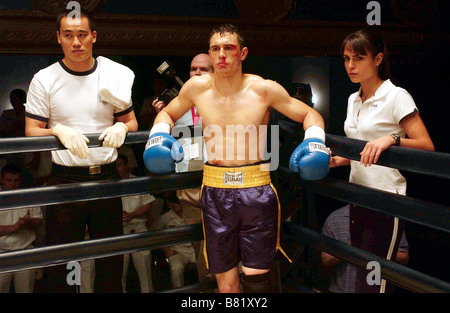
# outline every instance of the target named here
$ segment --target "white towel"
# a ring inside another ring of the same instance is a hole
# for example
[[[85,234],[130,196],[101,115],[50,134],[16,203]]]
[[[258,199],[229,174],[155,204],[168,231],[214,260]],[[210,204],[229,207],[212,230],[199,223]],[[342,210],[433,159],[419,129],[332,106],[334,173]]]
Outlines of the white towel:
[[[97,59],[99,70],[99,93],[100,99],[104,104],[108,103],[115,106],[121,110],[127,109],[131,103],[131,91],[135,76],[133,71],[127,67],[104,57],[99,56]]]

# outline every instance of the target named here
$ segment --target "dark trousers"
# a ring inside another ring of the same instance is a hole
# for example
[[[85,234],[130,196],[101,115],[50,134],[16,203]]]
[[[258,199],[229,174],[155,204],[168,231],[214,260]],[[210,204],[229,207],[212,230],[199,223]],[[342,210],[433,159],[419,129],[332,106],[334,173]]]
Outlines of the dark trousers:
[[[46,215],[46,239],[47,245],[54,245],[84,241],[86,225],[88,226],[90,239],[96,239],[122,235],[123,231],[122,220],[122,203],[120,198],[114,198],[54,205],[47,208]],[[96,266],[94,292],[105,293],[114,293],[122,292],[121,280],[123,268],[123,255],[94,260]],[[49,184],[54,185],[112,179],[119,178],[115,171],[114,163],[96,175],[90,175],[83,170],[78,173],[74,168],[67,172],[62,167],[54,166]],[[67,285],[66,278],[71,270],[66,270],[66,265],[47,267],[49,292],[76,292],[76,287]]]
[[[350,227],[351,245],[384,258],[388,258],[389,249],[393,249],[389,260],[394,261],[397,253],[401,238],[403,234],[406,225],[405,221],[398,219],[398,226],[395,233],[395,221],[393,216],[392,216],[350,204]],[[381,289],[381,285],[370,285],[366,282],[369,271],[358,267],[356,279],[356,292],[361,293],[379,293]],[[393,284],[386,283],[385,293],[393,292]]]

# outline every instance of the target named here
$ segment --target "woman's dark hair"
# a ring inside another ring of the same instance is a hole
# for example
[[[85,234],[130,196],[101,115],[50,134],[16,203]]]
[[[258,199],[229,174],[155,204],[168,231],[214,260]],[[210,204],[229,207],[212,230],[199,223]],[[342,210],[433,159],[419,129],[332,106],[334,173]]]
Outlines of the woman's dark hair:
[[[378,72],[380,79],[385,80],[390,79],[390,73],[389,56],[387,48],[384,40],[380,33],[374,30],[369,28],[364,28],[366,29],[359,30],[349,35],[343,42],[341,46],[341,54],[343,54],[345,49],[347,48],[358,54],[365,55],[369,52],[375,57],[380,53],[383,53],[383,58],[378,68]]]

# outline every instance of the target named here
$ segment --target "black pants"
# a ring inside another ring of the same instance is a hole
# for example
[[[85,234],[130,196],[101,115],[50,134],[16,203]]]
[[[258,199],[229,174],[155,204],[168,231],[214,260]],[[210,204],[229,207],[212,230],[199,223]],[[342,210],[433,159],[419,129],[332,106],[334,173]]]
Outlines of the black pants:
[[[397,219],[397,225],[393,216],[392,216],[350,204],[350,227],[351,245],[379,256],[394,261],[396,257],[401,238],[403,234],[406,224],[404,220]],[[370,285],[366,282],[369,271],[358,267],[356,279],[356,292],[361,293],[379,293],[381,289],[381,285]],[[393,292],[393,285],[386,283],[385,293]]]
[[[122,216],[122,203],[120,198],[114,198],[54,205],[47,208],[46,215],[46,239],[47,245],[53,245],[83,241],[85,237],[86,224],[89,229],[90,239],[95,239],[123,235]],[[96,266],[94,292],[105,293],[122,292],[121,282],[123,262],[123,255],[94,260]],[[49,184],[54,185],[112,179],[119,178],[115,171],[115,166],[112,164],[102,169],[102,174],[90,175],[86,169],[76,169],[54,166]],[[66,265],[48,267],[48,292],[76,292],[76,287],[67,285],[66,278],[70,271],[66,269]]]

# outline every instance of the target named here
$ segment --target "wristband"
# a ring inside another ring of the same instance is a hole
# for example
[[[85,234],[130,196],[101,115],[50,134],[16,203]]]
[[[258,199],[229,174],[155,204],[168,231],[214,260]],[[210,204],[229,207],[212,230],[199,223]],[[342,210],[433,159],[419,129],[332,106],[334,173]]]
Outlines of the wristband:
[[[155,125],[151,129],[149,137],[156,133],[163,133],[170,134],[171,127],[170,124],[166,123],[159,123]]]
[[[305,132],[304,140],[311,138],[318,138],[325,142],[325,131],[320,127],[316,125],[315,125],[308,127]]]

